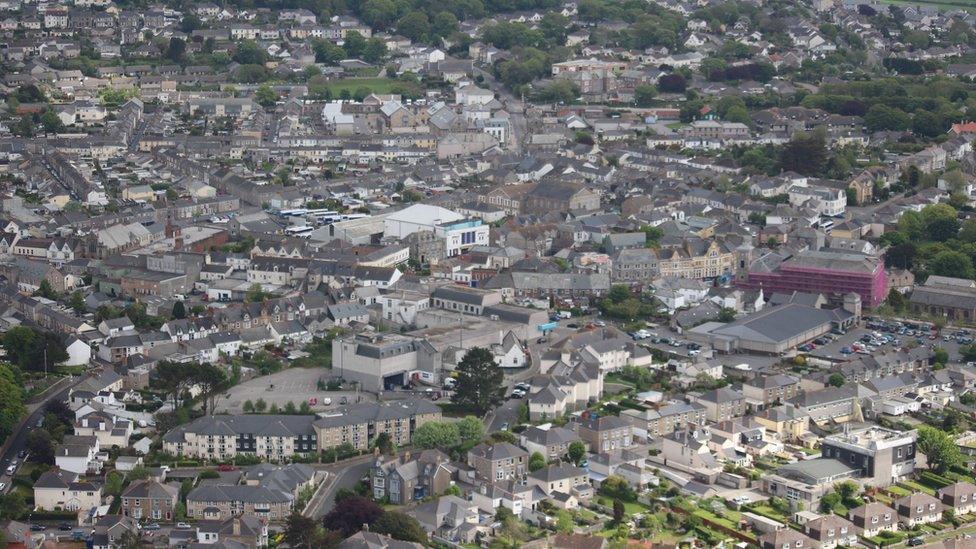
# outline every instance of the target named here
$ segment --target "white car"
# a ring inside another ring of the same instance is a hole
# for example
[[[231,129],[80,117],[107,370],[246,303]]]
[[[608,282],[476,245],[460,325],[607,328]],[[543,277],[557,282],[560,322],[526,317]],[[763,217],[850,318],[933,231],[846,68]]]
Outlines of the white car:
[[[737,504],[738,505],[743,505],[748,503],[751,502],[751,498],[745,495],[740,495],[732,499],[733,503]]]
[[[175,525],[177,529],[189,529],[192,527],[187,523],[183,522],[179,522]]]
[[[1,492],[6,488],[6,484],[4,482],[0,482],[0,492]]]

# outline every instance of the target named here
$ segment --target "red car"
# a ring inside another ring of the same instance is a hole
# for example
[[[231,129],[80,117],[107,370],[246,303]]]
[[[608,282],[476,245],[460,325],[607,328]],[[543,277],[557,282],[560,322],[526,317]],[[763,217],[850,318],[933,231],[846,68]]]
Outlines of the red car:
[[[228,472],[235,471],[236,467],[230,464],[222,464],[217,467],[217,471],[224,472]]]

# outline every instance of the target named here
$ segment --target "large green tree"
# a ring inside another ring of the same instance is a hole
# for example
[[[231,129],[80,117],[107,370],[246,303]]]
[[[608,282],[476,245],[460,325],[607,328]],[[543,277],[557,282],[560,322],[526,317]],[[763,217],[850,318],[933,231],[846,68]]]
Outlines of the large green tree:
[[[929,467],[939,474],[943,473],[963,463],[963,457],[958,447],[950,436],[943,431],[926,425],[918,426],[917,449],[926,455]]]
[[[9,436],[26,412],[23,386],[18,374],[9,364],[0,363],[0,445]]]
[[[444,449],[456,446],[461,443],[461,438],[457,424],[450,422],[435,421],[425,423],[416,428],[410,439],[415,447],[428,449],[439,448]]]
[[[54,333],[32,329],[26,326],[17,326],[4,333],[2,340],[2,345],[7,354],[7,358],[22,370],[38,371],[49,370],[59,363],[67,359],[68,355],[63,344],[58,336]]]
[[[480,347],[474,347],[467,352],[457,367],[458,377],[455,391],[451,398],[454,403],[475,414],[481,416],[504,401],[503,373],[496,363],[492,354],[488,349]]]
[[[427,541],[427,536],[424,530],[416,519],[406,514],[394,511],[387,511],[372,524],[370,530],[378,533],[387,535],[395,539],[403,541],[425,544]]]

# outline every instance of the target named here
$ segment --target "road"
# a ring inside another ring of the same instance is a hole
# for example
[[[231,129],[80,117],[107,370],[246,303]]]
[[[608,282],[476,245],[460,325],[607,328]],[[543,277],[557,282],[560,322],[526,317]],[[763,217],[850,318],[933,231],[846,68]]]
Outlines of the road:
[[[15,431],[14,438],[4,454],[0,458],[0,465],[1,469],[0,482],[4,483],[4,488],[0,493],[4,493],[10,489],[12,477],[6,474],[6,469],[13,459],[17,459],[19,464],[21,460],[17,457],[20,452],[26,450],[26,442],[28,434],[34,429],[39,419],[43,418],[46,404],[54,399],[66,400],[70,389],[83,381],[85,377],[73,377],[58,382],[66,386],[59,390],[52,392],[41,401],[28,405],[28,415]]]
[[[326,481],[331,483],[324,496],[315,508],[311,509],[309,514],[314,518],[320,518],[329,512],[335,505],[335,496],[339,489],[345,488],[350,489],[356,486],[361,478],[368,473],[373,464],[374,455],[362,456],[340,463],[328,468],[331,477]]]
[[[527,132],[527,124],[524,103],[494,78],[490,72],[474,66],[473,70],[474,74],[483,77],[485,84],[496,93],[499,99],[504,103],[506,111],[510,114],[511,140],[511,148],[513,152],[521,153],[525,144]]]

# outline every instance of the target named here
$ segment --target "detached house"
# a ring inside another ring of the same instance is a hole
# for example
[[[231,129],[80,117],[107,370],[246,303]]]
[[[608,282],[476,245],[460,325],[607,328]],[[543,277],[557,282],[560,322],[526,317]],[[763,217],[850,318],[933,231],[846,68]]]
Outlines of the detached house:
[[[452,473],[449,456],[438,450],[426,450],[412,459],[409,451],[402,457],[389,458],[384,461],[383,457],[378,458],[370,472],[371,484],[374,499],[381,501],[385,499],[392,504],[399,505],[441,494],[451,485]]]
[[[522,479],[528,471],[528,462],[529,454],[523,449],[512,444],[503,442],[489,445],[483,443],[476,446],[469,451],[467,457],[467,462],[470,467],[474,468],[478,476],[490,482],[495,482],[510,479]]]
[[[53,511],[57,510],[70,511],[86,510],[101,505],[101,487],[86,481],[78,481],[78,474],[54,468],[42,474],[34,484],[34,505],[36,510]]]
[[[122,499],[121,510],[123,515],[138,520],[142,519],[161,520],[174,520],[175,512],[179,494],[179,488],[150,479],[145,479],[131,483],[121,494]]]
[[[107,448],[115,447],[124,448],[129,446],[129,438],[133,431],[133,426],[131,421],[113,416],[103,412],[96,411],[83,416],[76,421],[74,427],[75,435],[84,436],[95,436],[98,440],[100,446]]]

